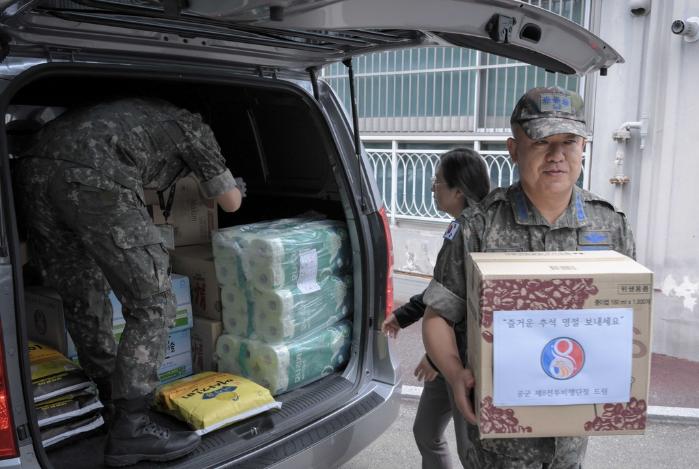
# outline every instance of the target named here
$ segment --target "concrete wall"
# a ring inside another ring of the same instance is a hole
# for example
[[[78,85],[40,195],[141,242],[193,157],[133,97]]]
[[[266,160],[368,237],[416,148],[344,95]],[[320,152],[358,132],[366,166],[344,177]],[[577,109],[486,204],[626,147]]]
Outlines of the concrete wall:
[[[637,259],[654,271],[656,294],[653,346],[656,352],[699,361],[699,251],[697,242],[699,233],[699,193],[699,156],[697,152],[697,140],[699,136],[699,42],[690,43],[671,33],[670,26],[673,20],[699,16],[699,0],[654,0],[648,16],[634,17],[628,10],[628,2],[596,1],[592,28],[626,58],[626,63],[612,67],[607,77],[600,77],[590,81],[592,104],[595,117],[591,178],[591,189],[618,204],[627,214],[633,225],[637,243]],[[615,172],[615,161],[619,148],[612,138],[613,132],[626,121],[641,121],[647,133],[643,143],[639,131],[632,131],[632,138],[624,147],[624,174],[630,177],[630,182],[621,190],[608,182]]]
[[[391,229],[394,252],[394,271],[413,274],[431,276],[433,272],[437,255],[442,245],[442,236],[449,223],[445,222],[418,222],[399,220]]]

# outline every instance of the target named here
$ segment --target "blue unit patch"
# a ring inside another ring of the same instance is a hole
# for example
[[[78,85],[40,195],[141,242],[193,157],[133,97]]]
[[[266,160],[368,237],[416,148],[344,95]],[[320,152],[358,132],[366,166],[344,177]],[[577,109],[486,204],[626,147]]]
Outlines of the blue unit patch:
[[[581,251],[587,251],[610,250],[610,246],[608,245],[578,245],[578,250]]]
[[[578,250],[584,251],[599,250],[610,250],[612,243],[611,235],[609,231],[599,231],[585,230],[578,232]]]
[[[586,232],[582,234],[583,240],[589,244],[609,244],[609,232],[590,232]]]
[[[516,193],[516,198],[515,198],[517,214],[521,222],[525,222],[529,217],[529,213],[527,203],[524,196],[524,193],[520,191]]]
[[[586,220],[586,216],[585,214],[583,202],[579,193],[577,193],[576,196],[575,203],[576,215],[578,222],[582,222]]]
[[[456,221],[452,221],[445,232],[443,236],[444,239],[453,240],[453,239],[460,228],[460,224]]]

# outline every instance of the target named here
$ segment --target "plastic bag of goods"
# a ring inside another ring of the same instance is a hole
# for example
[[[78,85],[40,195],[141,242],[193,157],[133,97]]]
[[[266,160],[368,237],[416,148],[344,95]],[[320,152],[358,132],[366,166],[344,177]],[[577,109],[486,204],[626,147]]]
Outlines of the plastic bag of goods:
[[[72,419],[63,421],[44,427],[40,429],[42,444],[44,447],[48,447],[74,436],[97,429],[105,423],[99,411],[97,411]]]
[[[156,404],[159,409],[186,422],[200,435],[205,434],[222,427],[264,412],[271,409],[280,409],[282,404],[274,400],[268,390],[245,378],[227,373],[204,372],[161,386],[156,393]]]
[[[87,377],[79,366],[54,349],[30,340],[29,347],[29,354],[34,402],[40,402],[64,394],[91,386],[92,382]]]
[[[96,387],[93,385],[89,387],[40,402],[36,406],[36,413],[39,426],[43,427],[85,415],[102,408],[103,406],[99,399]]]

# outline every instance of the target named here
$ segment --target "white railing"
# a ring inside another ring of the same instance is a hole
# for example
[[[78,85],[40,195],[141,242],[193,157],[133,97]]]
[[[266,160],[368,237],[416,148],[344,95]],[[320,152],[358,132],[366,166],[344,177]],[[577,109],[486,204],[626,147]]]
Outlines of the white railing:
[[[518,180],[518,171],[505,150],[497,150],[481,149],[487,141],[489,147],[506,144],[506,137],[493,137],[489,136],[456,138],[452,137],[424,137],[420,138],[400,137],[389,138],[376,136],[362,138],[368,156],[375,174],[377,186],[393,225],[397,219],[406,219],[428,221],[445,221],[450,219],[449,215],[437,209],[431,191],[431,180],[435,173],[440,157],[448,148],[414,150],[401,148],[406,143],[421,143],[426,146],[431,143],[435,146],[454,148],[466,146],[478,150],[490,171],[491,189],[510,185]],[[589,154],[589,145],[583,159],[582,187],[588,188],[589,165],[585,164]]]

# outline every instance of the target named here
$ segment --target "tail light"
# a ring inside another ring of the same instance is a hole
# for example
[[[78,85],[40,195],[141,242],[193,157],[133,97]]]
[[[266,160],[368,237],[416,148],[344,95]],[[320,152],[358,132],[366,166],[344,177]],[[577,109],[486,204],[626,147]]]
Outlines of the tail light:
[[[4,354],[4,345],[2,341],[1,328],[0,330],[0,458],[6,458],[17,457],[17,446],[15,438],[15,431],[12,416],[12,412],[9,392],[7,386],[8,381]]]
[[[387,258],[386,289],[386,301],[385,318],[392,314],[394,301],[393,272],[393,267],[394,261],[392,239],[389,223],[386,212],[385,207],[382,207],[379,211],[383,224],[385,237],[387,245]]]

